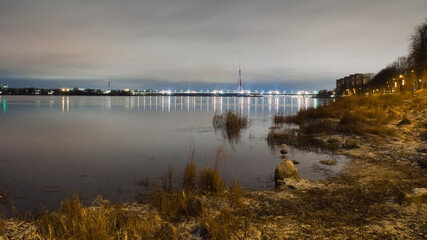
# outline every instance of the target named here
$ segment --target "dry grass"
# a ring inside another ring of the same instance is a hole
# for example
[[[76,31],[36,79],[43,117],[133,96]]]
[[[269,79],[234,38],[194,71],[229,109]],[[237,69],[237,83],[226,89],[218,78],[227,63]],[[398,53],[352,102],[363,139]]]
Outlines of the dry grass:
[[[354,96],[340,99],[327,105],[321,106],[316,109],[312,108],[300,110],[296,116],[288,116],[285,118],[285,122],[290,123],[294,123],[302,126],[301,130],[308,134],[330,132],[338,132],[346,134],[359,134],[370,133],[386,135],[393,134],[385,125],[388,124],[391,119],[384,108],[384,104],[389,104],[388,100],[383,99],[378,96]],[[340,120],[335,122],[334,119]]]
[[[273,122],[276,126],[277,125],[285,123],[286,116],[282,113],[280,113],[276,114],[273,118]]]
[[[220,174],[218,167],[219,163],[225,160],[225,151],[222,149],[218,149],[217,151],[214,169],[207,168],[199,171],[199,190],[203,193],[213,193],[217,195],[221,195],[225,190],[225,183]]]
[[[151,214],[146,216],[142,215],[135,211],[132,211],[119,204],[112,205],[101,199],[94,202],[92,206],[88,207],[84,206],[75,194],[73,198],[61,204],[59,210],[51,212],[45,212],[36,222],[39,233],[43,239],[130,239],[144,238],[151,239],[155,239],[163,234],[161,231],[161,224],[156,216]],[[177,236],[167,236],[172,239]]]
[[[224,193],[225,187],[225,183],[223,179],[221,178],[219,170],[216,168],[214,169],[204,169],[200,170],[199,177],[199,188],[202,193],[213,193],[219,195],[223,193]]]
[[[207,209],[201,219],[201,235],[210,239],[250,239],[250,236],[247,235],[247,231],[254,216],[253,212],[245,204],[242,197],[245,195],[245,191],[237,180],[234,180],[227,193],[228,201],[226,205],[221,207],[220,211],[214,213]]]
[[[202,216],[201,223],[201,235],[210,239],[250,239],[246,234],[248,229],[250,225],[250,218],[242,215],[236,214],[236,210],[232,208],[228,207],[223,207],[220,211],[218,215],[213,214],[208,212]]]
[[[235,140],[236,141],[240,140],[241,130],[246,128],[248,123],[247,117],[245,116],[240,116],[232,111],[228,111],[222,115],[219,115],[215,114],[213,118],[213,125],[215,129],[221,129],[224,137],[231,141]]]
[[[318,149],[322,149],[331,151],[335,150],[340,147],[339,145],[334,142],[320,141],[316,138],[314,138],[312,134],[308,134],[298,129],[289,129],[285,128],[283,129],[271,129],[267,136],[267,142],[270,146],[274,148],[276,146],[284,143],[289,145],[296,146],[299,148],[308,150],[317,151]]]
[[[243,202],[242,203],[242,199],[245,193],[245,191],[242,187],[237,179],[234,179],[233,183],[232,184],[229,188],[228,194],[229,202],[231,207],[236,209],[242,206]]]
[[[163,190],[170,192],[174,191],[173,190],[173,176],[174,166],[172,165],[170,165],[168,169],[167,173],[164,174],[163,178],[162,187],[163,185]]]
[[[158,190],[153,191],[151,204],[155,207],[161,216],[169,221],[175,221],[181,217],[195,217],[199,219],[201,235],[213,239],[229,239],[231,235],[236,237],[238,233],[242,233],[249,223],[248,212],[244,207],[243,198],[245,192],[236,179],[226,192],[226,185],[220,174],[218,166],[220,162],[224,160],[224,155],[222,150],[218,150],[214,169],[209,168],[198,170],[191,158],[184,171],[183,182],[183,188],[171,193]],[[227,201],[223,203],[220,211],[218,211],[217,206],[210,205],[203,196],[205,195],[210,196],[220,197],[219,199],[224,196]]]
[[[171,192],[165,192],[161,190],[154,190],[152,194],[151,202],[150,204],[156,208],[160,216],[165,219],[172,222],[177,220],[181,216],[187,216],[197,217],[202,215],[203,211],[203,203],[200,197],[197,193],[193,191]]]
[[[196,189],[197,181],[197,170],[196,165],[192,162],[194,161],[190,161],[187,165],[184,171],[183,180],[183,186],[184,190],[192,190]]]
[[[190,151],[189,162],[188,162],[184,171],[183,180],[183,189],[187,191],[192,191],[190,190],[196,189],[197,179],[197,169],[195,163],[194,165],[194,160],[195,152],[194,141],[190,146]]]
[[[361,135],[372,134],[384,137],[395,136],[396,132],[395,127],[390,124],[399,119],[405,119],[405,116],[401,116],[400,109],[403,105],[408,106],[412,110],[416,110],[422,112],[427,104],[427,91],[423,90],[412,93],[395,94],[372,96],[354,96],[341,98],[334,101],[327,105],[320,106],[316,109],[312,108],[300,110],[296,115],[292,116],[276,115],[273,120],[273,124],[267,137],[268,144],[279,144],[284,143],[304,148],[311,146],[333,150],[335,147],[329,144],[324,144],[316,140],[315,136],[321,134],[332,134]],[[281,128],[277,125],[285,123],[291,123],[296,124],[300,127],[296,129]],[[350,143],[343,146],[347,148],[356,148],[356,145]]]

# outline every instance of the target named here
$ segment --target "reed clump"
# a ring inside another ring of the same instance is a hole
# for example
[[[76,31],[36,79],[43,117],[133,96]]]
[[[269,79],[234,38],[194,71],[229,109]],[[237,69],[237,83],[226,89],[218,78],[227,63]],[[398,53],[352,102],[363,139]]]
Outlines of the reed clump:
[[[197,170],[196,166],[192,160],[187,164],[187,165],[184,171],[183,180],[183,186],[184,190],[192,190],[196,189],[197,181]]]
[[[222,149],[218,149],[216,154],[215,165],[213,169],[209,168],[207,168],[200,170],[199,175],[199,191],[206,194],[207,193],[214,193],[212,194],[220,195],[224,193],[225,189],[225,182],[222,178],[220,174],[219,167],[220,162],[224,161],[225,159],[225,151]]]
[[[90,206],[84,206],[75,193],[72,198],[62,203],[60,208],[56,211],[43,213],[36,223],[37,228],[40,235],[43,239],[122,239],[149,238],[154,238],[161,233],[160,228],[161,224],[156,216],[152,214],[143,216],[136,211],[133,211],[120,204],[110,204],[100,198]],[[168,237],[176,238],[176,236],[170,236]]]
[[[163,175],[163,180],[162,184],[163,190],[170,192],[174,191],[173,190],[173,178],[174,166],[172,165],[170,165],[167,172]]]
[[[274,125],[277,125],[285,123],[285,120],[287,116],[286,116],[282,113],[278,113],[274,115],[273,120]]]
[[[246,234],[247,230],[250,225],[250,220],[248,217],[236,214],[235,210],[227,206],[222,208],[219,213],[220,214],[215,215],[209,212],[204,215],[201,220],[201,236],[206,237],[210,239],[250,239]]]
[[[327,105],[317,107],[316,109],[312,108],[304,109],[300,110],[295,116],[286,116],[284,120],[285,123],[293,123],[299,125],[301,130],[309,134],[325,132],[337,132],[347,134],[359,134],[370,133],[386,135],[392,134],[392,131],[388,131],[385,126],[391,119],[384,107],[384,104],[390,104],[378,96],[353,96],[351,97],[341,98]]]
[[[333,134],[356,135],[362,136],[370,134],[386,137],[396,135],[395,121],[401,119],[405,119],[404,110],[401,108],[423,111],[423,107],[427,104],[427,91],[418,91],[414,93],[395,94],[372,96],[354,96],[337,99],[327,105],[319,106],[316,108],[301,109],[296,115],[290,116],[286,116],[279,114],[274,117],[272,126],[268,135],[267,140],[269,144],[280,144],[284,143],[305,148],[307,145],[324,148],[333,149],[340,146],[335,146],[316,140],[316,136],[327,134]],[[350,143],[342,145],[347,148],[356,148],[358,144]],[[286,125],[279,125],[285,123],[298,125],[298,128],[290,128]]]
[[[169,192],[165,192],[161,190],[155,189],[152,194],[151,205],[155,207],[161,217],[167,220],[172,222],[176,220],[181,216],[192,217],[196,217],[200,216],[203,212],[203,205],[202,201],[200,197],[197,193],[193,191]]]
[[[161,216],[169,221],[175,221],[180,216],[191,216],[196,217],[201,215],[203,211],[203,208],[201,200],[197,192],[196,184],[197,170],[192,158],[192,156],[190,161],[187,165],[184,172],[182,188],[175,188],[173,184],[173,167],[170,166],[167,173],[165,174],[163,182],[163,189],[154,188],[151,197],[151,205],[155,207],[160,215]]]
[[[199,190],[203,193],[213,193],[219,195],[223,193],[225,189],[225,185],[224,181],[221,177],[218,168],[212,169],[206,168],[208,169],[204,169],[200,170],[199,177]]]
[[[248,234],[248,229],[250,229],[250,224],[255,215],[250,209],[243,199],[245,191],[241,186],[239,182],[235,179],[229,188],[227,194],[228,203],[222,206],[219,212],[212,213],[208,208],[202,216],[200,226],[201,236],[211,239],[252,239]]]
[[[213,128],[222,130],[223,136],[231,141],[236,139],[236,141],[240,138],[241,132],[241,130],[246,128],[248,123],[248,120],[246,116],[241,116],[237,114],[230,110],[225,113],[221,115],[215,114],[213,118]]]
[[[245,193],[245,191],[242,187],[237,179],[234,179],[232,185],[229,187],[228,196],[230,204],[230,206],[236,209],[244,205],[242,200]]]
[[[189,217],[199,217],[206,211],[205,206],[202,200],[202,196],[207,195],[214,195],[218,197],[226,195],[236,195],[237,191],[242,196],[244,192],[242,187],[240,191],[234,190],[226,194],[226,186],[225,182],[222,178],[218,167],[219,163],[224,160],[224,150],[218,149],[214,169],[209,168],[199,169],[198,170],[193,160],[194,156],[194,151],[190,155],[190,160],[187,164],[182,179],[182,186],[173,186],[173,168],[170,167],[168,173],[164,175],[167,176],[167,182],[172,184],[163,184],[163,189],[157,189],[156,187],[151,195],[151,203],[162,217],[170,221],[174,221],[181,216]],[[237,185],[233,184],[233,189],[237,189]],[[233,199],[237,199],[240,197],[233,197]]]
[[[173,188],[172,192],[156,189],[153,191],[151,205],[154,206],[161,217],[171,222],[177,221],[181,217],[194,217],[200,221],[200,227],[201,235],[213,239],[227,239],[231,236],[237,236],[237,232],[243,232],[248,221],[248,211],[244,208],[243,198],[245,191],[236,179],[227,191],[225,182],[222,178],[218,167],[219,162],[223,160],[224,155],[222,150],[218,150],[214,169],[209,168],[199,169],[195,166],[192,157],[187,164],[184,173],[182,187]],[[223,205],[219,211],[215,206],[210,205],[207,199],[213,196],[227,201],[221,201]]]

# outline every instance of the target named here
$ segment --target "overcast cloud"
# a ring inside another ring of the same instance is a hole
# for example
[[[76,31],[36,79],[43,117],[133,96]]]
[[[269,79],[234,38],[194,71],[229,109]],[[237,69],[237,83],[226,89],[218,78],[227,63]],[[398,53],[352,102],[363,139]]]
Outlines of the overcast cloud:
[[[237,81],[237,71],[240,54],[245,86],[256,88],[270,87],[288,88],[334,88],[335,79],[357,72],[377,72],[400,56],[406,55],[410,37],[415,27],[425,21],[427,10],[427,1],[423,0],[361,0],[357,1],[339,0],[315,0],[311,1],[269,0],[258,1],[242,0],[140,0],[61,0],[0,0],[0,80],[12,86],[22,84],[43,87],[48,81],[51,87],[73,84],[82,87],[104,88],[93,83],[109,80],[118,88],[180,88],[184,87],[205,88],[220,86],[234,86]]]

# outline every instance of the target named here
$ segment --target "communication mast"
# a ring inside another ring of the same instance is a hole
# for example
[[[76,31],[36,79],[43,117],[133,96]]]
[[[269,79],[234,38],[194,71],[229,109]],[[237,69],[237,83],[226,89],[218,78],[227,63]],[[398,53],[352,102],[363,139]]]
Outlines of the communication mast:
[[[242,86],[242,81],[241,72],[240,57],[239,58],[239,71],[238,69],[239,75],[238,84],[237,88],[237,92],[239,93],[243,91]]]

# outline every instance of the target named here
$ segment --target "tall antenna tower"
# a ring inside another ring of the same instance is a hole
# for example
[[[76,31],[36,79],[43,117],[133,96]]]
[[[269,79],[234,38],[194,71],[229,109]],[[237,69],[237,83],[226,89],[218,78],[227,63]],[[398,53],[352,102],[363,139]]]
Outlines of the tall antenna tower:
[[[240,56],[239,57],[239,68],[238,73],[239,71],[239,76],[237,90],[238,94],[240,91],[241,93],[243,89],[242,88],[242,82],[241,71]]]

